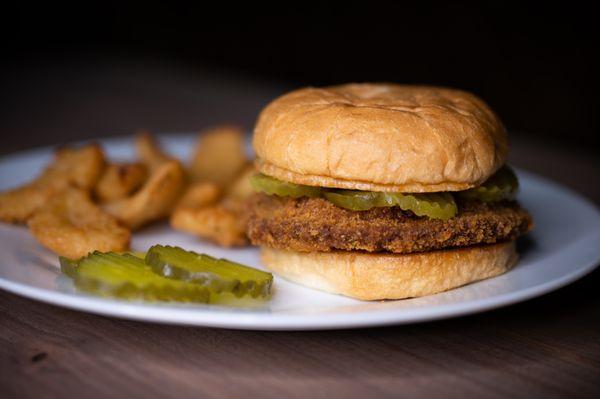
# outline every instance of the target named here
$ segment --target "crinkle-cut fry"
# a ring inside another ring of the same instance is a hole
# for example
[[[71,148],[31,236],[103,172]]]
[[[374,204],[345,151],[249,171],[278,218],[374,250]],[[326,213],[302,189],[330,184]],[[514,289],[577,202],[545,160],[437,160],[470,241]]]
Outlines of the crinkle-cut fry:
[[[199,183],[192,183],[186,188],[181,198],[177,204],[177,208],[181,207],[192,208],[199,208],[211,205],[217,202],[221,195],[221,191],[216,184],[209,182],[201,182]]]
[[[220,126],[200,133],[196,147],[191,161],[190,170],[190,174],[193,181],[207,181],[212,182],[223,188],[230,184],[246,165],[248,161],[245,149],[245,136],[244,131],[240,128],[232,126]]]
[[[29,183],[17,188],[0,193],[0,221],[12,223],[23,223],[53,195],[62,191],[71,186],[79,187],[86,190],[90,189],[95,185],[103,170],[105,161],[103,152],[98,144],[90,144],[78,148],[66,147],[59,149],[55,152],[54,159],[45,169],[39,177]]]
[[[100,178],[94,190],[95,197],[101,202],[109,202],[127,197],[141,187],[146,180],[148,175],[147,167],[141,163],[122,163],[120,164],[109,164]]]
[[[135,146],[137,155],[139,159],[148,169],[151,172],[155,170],[165,163],[174,160],[174,158],[165,152],[156,138],[149,131],[139,131],[135,137]]]
[[[154,170],[149,178],[139,191],[127,198],[107,203],[103,205],[104,209],[110,214],[114,216],[124,225],[134,230],[139,228],[146,224],[168,216],[177,202],[180,196],[185,183],[185,173],[179,161],[172,160],[164,163]]]
[[[218,204],[199,208],[191,208],[181,207],[176,209],[171,218],[171,224],[174,229],[190,233],[211,241],[226,247],[244,245],[248,243],[245,231],[246,229],[246,222],[242,219],[238,213],[227,207],[223,204]]]
[[[128,251],[131,234],[129,230],[119,225],[116,219],[104,212],[92,202],[87,191],[79,188],[69,187],[53,197],[28,220],[28,225],[32,234],[41,244],[57,254],[72,259],[78,259],[95,250],[102,251]]]

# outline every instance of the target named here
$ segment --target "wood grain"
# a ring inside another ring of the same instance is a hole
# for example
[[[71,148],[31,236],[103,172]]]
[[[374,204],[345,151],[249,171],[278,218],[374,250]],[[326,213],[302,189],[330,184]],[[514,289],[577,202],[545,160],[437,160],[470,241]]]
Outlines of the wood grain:
[[[239,397],[261,398],[404,397],[492,398],[509,397],[521,398],[600,397],[600,270],[570,286],[532,301],[483,314],[424,324],[357,330],[313,332],[254,332],[171,326],[112,319],[46,305],[0,291],[0,396],[4,398],[86,398],[124,397],[133,398],[191,397],[216,398]],[[139,72],[130,80],[111,69],[108,75],[87,79],[86,92],[74,97],[79,103],[70,105],[68,96],[52,103],[52,118],[26,118],[11,121],[19,133],[7,135],[7,149],[85,137],[86,132],[96,135],[128,132],[142,120],[151,128],[190,130],[190,126],[202,127],[215,121],[198,116],[198,109],[221,110],[218,118],[227,118],[233,108],[241,120],[247,120],[272,92],[272,87],[240,85],[245,93],[235,92],[236,104],[213,78],[207,92],[201,82],[188,76]],[[596,159],[539,143],[520,144],[517,136],[511,162],[564,182],[600,201],[598,185],[589,184],[599,176]],[[78,81],[69,75],[40,87],[61,87],[60,93],[80,92]],[[127,96],[118,96],[122,87],[141,87],[140,76],[145,90],[129,90]],[[53,126],[29,126],[37,119]],[[41,143],[39,131],[58,133],[45,135]],[[37,85],[30,98],[37,98]]]
[[[600,393],[600,302],[597,294],[600,272],[595,272],[586,278],[559,291],[526,303],[483,314],[452,320],[415,325],[360,330],[313,332],[257,332],[169,326],[112,319],[59,308],[0,292],[0,385],[8,397],[45,398],[68,398],[77,393],[90,399],[118,395],[131,398],[178,397],[270,397],[274,398],[385,397],[508,397],[524,398],[593,397]]]

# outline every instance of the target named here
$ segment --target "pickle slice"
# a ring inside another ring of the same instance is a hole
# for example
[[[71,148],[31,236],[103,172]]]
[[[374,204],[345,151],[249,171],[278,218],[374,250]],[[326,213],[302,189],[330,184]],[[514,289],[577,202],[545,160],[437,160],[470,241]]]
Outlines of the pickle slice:
[[[259,173],[250,177],[250,183],[254,190],[263,192],[269,195],[273,195],[296,198],[305,197],[319,197],[321,194],[321,188],[311,186],[294,184],[294,183],[287,182]]]
[[[61,271],[66,275],[71,278],[75,278],[76,273],[76,269],[78,265],[76,261],[65,257],[59,256],[59,260]]]
[[[135,251],[125,251],[127,252],[122,252],[119,254],[128,254],[139,258],[143,260],[145,259],[146,253],[147,252]]]
[[[61,265],[65,264],[65,270],[73,276],[75,286],[80,290],[103,296],[125,299],[136,299],[208,303],[210,299],[210,291],[205,287],[198,285],[165,278],[154,273],[148,265],[142,259],[130,254],[102,253],[97,251],[76,262],[76,267],[68,269],[74,265],[73,261],[67,262],[61,259]]]
[[[389,193],[381,193],[385,198],[386,203],[392,203],[398,206],[402,209],[411,211],[418,216],[426,216],[433,219],[447,220],[453,217],[457,214],[458,209],[453,197],[450,193],[425,193],[411,194]]]
[[[323,194],[326,199],[336,205],[349,210],[356,211],[362,211],[371,209],[375,207],[386,206],[394,206],[393,204],[387,205],[381,205],[380,193],[376,192],[352,190],[334,190],[330,191],[327,191]]]
[[[440,219],[445,220],[455,216],[457,212],[457,206],[451,194],[447,193],[426,193],[410,194],[348,190],[336,190],[323,193],[325,198],[336,205],[354,211],[362,211],[371,209],[375,207],[388,207],[397,206],[404,210],[412,211],[416,216],[426,216],[433,219]]]
[[[515,197],[519,186],[517,176],[511,168],[505,165],[500,169],[480,186],[467,190],[456,193],[462,198],[468,200],[477,200],[485,202],[495,202],[505,200],[513,200]]]
[[[223,259],[217,259],[207,255],[184,250],[178,247],[155,245],[148,250],[145,260],[155,273],[168,278],[193,282],[198,285],[208,287],[212,292],[223,293],[232,292],[236,297],[249,296],[255,298],[266,298],[270,296],[273,277],[271,273],[266,272]]]

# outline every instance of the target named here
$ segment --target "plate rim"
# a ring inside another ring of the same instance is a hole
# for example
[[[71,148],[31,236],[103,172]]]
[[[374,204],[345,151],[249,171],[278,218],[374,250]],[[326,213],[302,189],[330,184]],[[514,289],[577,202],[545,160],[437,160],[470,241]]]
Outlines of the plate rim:
[[[120,301],[87,295],[53,291],[0,277],[0,288],[13,294],[52,305],[83,312],[123,319],[166,324],[238,329],[247,330],[286,330],[291,331],[363,328],[417,323],[459,317],[504,307],[538,297],[561,288],[576,281],[590,273],[600,265],[600,251],[586,254],[587,258],[580,260],[577,268],[548,281],[516,291],[467,302],[460,302],[419,308],[417,312],[408,312],[408,316],[404,315],[405,309],[372,309],[346,313],[333,313],[329,312],[312,314],[290,312],[274,314],[269,312],[244,309],[229,309],[223,312],[223,307],[204,308],[200,305],[191,312],[189,308],[178,307],[170,303],[163,304]],[[600,211],[595,203],[585,196],[570,188],[538,174],[519,169],[518,173],[524,175],[549,189],[570,197],[583,203],[600,217]],[[9,163],[22,157],[48,153],[53,146],[47,146],[6,154],[0,157],[0,164]],[[86,140],[118,145],[127,140],[131,140],[131,136],[123,136]],[[192,135],[184,133],[175,133],[167,135],[158,135],[162,139],[176,142]],[[142,313],[139,308],[145,308]]]
[[[410,324],[460,317],[501,308],[532,299],[560,289],[580,279],[599,267],[600,255],[593,259],[589,259],[585,265],[570,273],[557,278],[520,291],[508,293],[467,303],[457,303],[427,308],[419,309],[419,314],[403,318],[398,316],[402,309],[369,310],[350,313],[330,313],[310,315],[300,313],[276,314],[237,309],[228,312],[199,308],[193,312],[175,307],[170,304],[163,305],[121,301],[85,295],[77,295],[77,301],[73,301],[75,296],[68,293],[56,292],[0,278],[0,288],[16,295],[48,304],[73,310],[123,319],[164,324],[248,330],[277,331],[327,330],[363,328]],[[164,317],[169,311],[180,317]],[[150,312],[139,312],[140,307],[149,308]],[[314,322],[307,322],[305,318],[313,318]],[[112,309],[110,305],[119,305]]]

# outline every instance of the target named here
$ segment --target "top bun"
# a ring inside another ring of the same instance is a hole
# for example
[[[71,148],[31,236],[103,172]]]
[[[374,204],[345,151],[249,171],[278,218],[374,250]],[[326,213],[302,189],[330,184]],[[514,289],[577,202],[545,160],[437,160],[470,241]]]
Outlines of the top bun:
[[[500,120],[482,100],[467,92],[445,88],[388,84],[348,84],[323,88],[306,88],[294,91],[275,99],[260,114],[254,133],[253,145],[258,156],[257,166],[261,172],[289,182],[317,186],[377,191],[414,192],[457,191],[478,186],[506,162],[508,147],[506,132]]]

